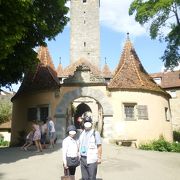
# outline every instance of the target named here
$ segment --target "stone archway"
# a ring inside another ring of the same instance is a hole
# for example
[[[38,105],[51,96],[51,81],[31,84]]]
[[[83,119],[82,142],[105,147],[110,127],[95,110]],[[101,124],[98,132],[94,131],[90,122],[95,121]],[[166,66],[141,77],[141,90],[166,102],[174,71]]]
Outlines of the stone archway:
[[[78,118],[82,116],[84,114],[82,113],[88,112],[86,111],[92,112],[90,107],[86,104],[85,103],[81,103],[77,106],[76,111],[74,115],[74,124],[77,129],[81,129],[81,127],[82,129],[81,124],[78,120]]]
[[[65,134],[65,128],[66,130],[65,124],[66,124],[65,120],[66,114],[66,110],[71,102],[75,99],[79,98],[80,97],[89,97],[94,99],[99,102],[99,103],[102,107],[103,111],[104,131],[104,136],[107,137],[111,136],[112,118],[113,114],[113,110],[112,106],[108,100],[106,96],[101,90],[95,89],[88,87],[83,87],[72,91],[67,92],[62,98],[56,109],[55,113],[56,121],[56,128],[58,140],[60,143],[63,138],[64,138]]]

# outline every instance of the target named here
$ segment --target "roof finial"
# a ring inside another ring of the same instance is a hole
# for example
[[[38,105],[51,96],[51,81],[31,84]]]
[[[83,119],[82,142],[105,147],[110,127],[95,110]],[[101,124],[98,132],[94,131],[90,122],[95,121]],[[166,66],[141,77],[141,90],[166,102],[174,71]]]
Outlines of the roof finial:
[[[127,40],[131,39],[129,37],[129,34],[131,33],[127,32]]]
[[[59,57],[59,64],[61,64],[61,57]]]
[[[106,57],[105,58],[105,64],[107,64]]]

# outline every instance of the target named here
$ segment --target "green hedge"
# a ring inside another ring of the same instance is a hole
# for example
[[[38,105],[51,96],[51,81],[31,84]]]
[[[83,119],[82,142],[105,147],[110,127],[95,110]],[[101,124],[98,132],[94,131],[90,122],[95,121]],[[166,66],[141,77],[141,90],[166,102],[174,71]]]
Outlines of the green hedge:
[[[146,150],[151,150],[165,152],[163,151],[168,152],[180,152],[180,143],[176,142],[171,143],[167,141],[162,137],[161,136],[158,140],[154,140],[149,143],[144,144],[140,144],[139,149]]]

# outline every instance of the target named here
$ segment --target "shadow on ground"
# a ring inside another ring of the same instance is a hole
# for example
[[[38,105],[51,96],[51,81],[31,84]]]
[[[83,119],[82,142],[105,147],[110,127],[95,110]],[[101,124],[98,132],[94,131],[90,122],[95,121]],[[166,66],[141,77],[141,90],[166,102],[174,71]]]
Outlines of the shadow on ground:
[[[42,155],[43,156],[45,154],[49,154],[59,150],[62,146],[62,144],[56,144],[55,147],[50,149],[51,148],[43,149],[43,152],[37,153],[36,151],[36,147],[34,146],[29,147],[28,151],[21,150],[21,148],[19,147],[12,147],[0,148],[0,164],[5,163],[10,163],[18,161],[18,160],[27,159],[30,157],[38,155]],[[0,173],[0,180],[3,175],[3,174]]]

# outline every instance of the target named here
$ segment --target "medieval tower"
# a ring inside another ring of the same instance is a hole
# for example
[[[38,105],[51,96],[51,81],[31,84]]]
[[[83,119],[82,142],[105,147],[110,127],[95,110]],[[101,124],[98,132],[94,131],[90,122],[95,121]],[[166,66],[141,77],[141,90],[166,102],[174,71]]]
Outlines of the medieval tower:
[[[92,64],[98,67],[100,66],[100,35],[99,18],[99,14],[100,0],[71,0],[70,17],[70,24],[71,28],[70,37],[70,62],[71,64],[78,60],[82,58],[89,61]]]

